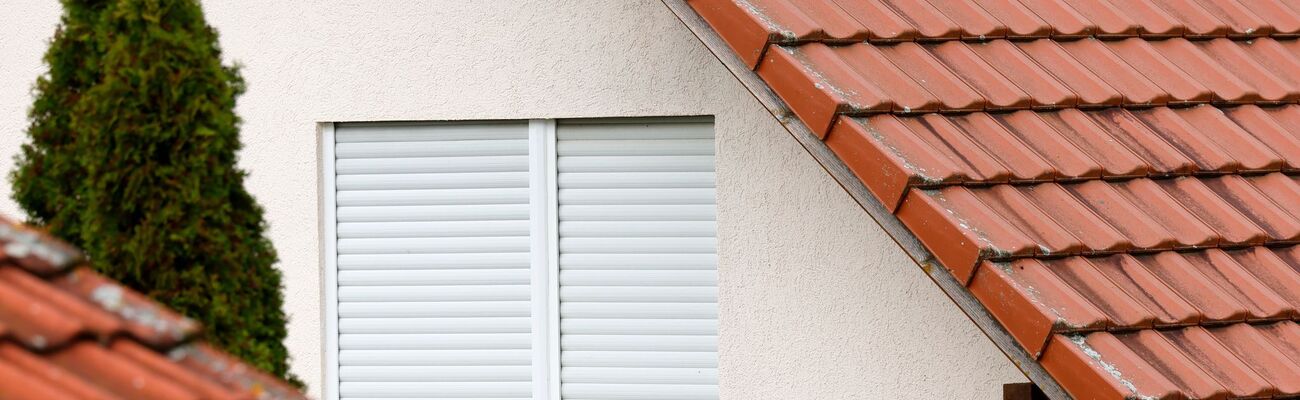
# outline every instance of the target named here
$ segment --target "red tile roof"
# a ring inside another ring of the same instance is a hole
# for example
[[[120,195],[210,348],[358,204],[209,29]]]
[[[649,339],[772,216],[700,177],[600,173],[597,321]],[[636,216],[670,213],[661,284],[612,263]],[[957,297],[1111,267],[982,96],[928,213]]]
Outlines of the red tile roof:
[[[197,338],[198,324],[87,268],[77,250],[39,231],[0,218],[0,400],[30,399],[299,399],[304,397],[292,387],[213,348]]]
[[[1300,396],[1300,163],[1300,3],[1292,1],[1130,0],[687,0],[787,105],[970,292],[1068,393],[1077,398],[1202,398]]]

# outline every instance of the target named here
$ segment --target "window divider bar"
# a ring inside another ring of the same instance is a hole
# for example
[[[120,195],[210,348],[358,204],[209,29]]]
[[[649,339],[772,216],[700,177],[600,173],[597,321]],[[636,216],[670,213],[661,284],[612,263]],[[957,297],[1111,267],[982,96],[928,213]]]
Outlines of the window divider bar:
[[[558,341],[558,337],[552,338],[552,332],[558,332],[558,319],[552,317],[551,299],[558,295],[553,287],[555,266],[552,255],[558,243],[552,239],[556,210],[551,206],[554,201],[555,160],[553,156],[554,120],[530,120],[528,137],[529,149],[530,260],[532,383],[533,400],[559,400],[551,393],[558,393],[557,382],[552,376],[558,377],[558,371],[552,371],[552,360],[558,358],[558,353],[552,352],[552,341]]]
[[[336,178],[335,123],[322,123],[317,126],[320,133],[320,146],[319,151],[321,162],[321,210],[322,218],[321,231],[323,267],[322,274],[323,308],[323,346],[322,397],[326,400],[338,400],[340,396],[339,352],[338,277]]]

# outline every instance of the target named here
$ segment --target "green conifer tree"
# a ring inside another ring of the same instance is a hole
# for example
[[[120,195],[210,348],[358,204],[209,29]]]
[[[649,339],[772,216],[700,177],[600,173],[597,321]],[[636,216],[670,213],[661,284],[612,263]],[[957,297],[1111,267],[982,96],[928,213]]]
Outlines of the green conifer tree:
[[[35,101],[30,111],[29,143],[22,146],[17,167],[11,176],[13,183],[13,197],[27,213],[34,224],[43,226],[52,233],[81,247],[80,220],[83,205],[76,197],[76,189],[84,175],[75,158],[74,142],[77,136],[71,129],[74,114],[72,110],[88,89],[100,80],[99,63],[103,52],[95,41],[94,25],[98,22],[106,6],[106,1],[65,0],[63,16],[43,59],[49,68],[46,74],[38,79],[35,88]]]
[[[33,141],[14,182],[28,193],[49,189],[50,193],[23,202],[38,223],[68,226],[56,232],[83,247],[96,269],[203,323],[210,342],[264,370],[298,383],[288,372],[281,278],[272,244],[266,237],[261,208],[244,188],[246,173],[237,167],[240,121],[233,111],[245,84],[236,68],[222,64],[217,32],[207,25],[197,0],[115,0],[100,8],[86,37],[96,60],[68,62],[79,68],[97,69],[83,74],[91,84],[70,90],[75,98],[63,100],[59,125],[44,123],[33,107]],[[96,1],[64,0],[68,11],[60,39],[68,40],[74,10]],[[53,60],[51,74],[37,86],[43,95],[61,96],[65,89],[56,87]],[[37,169],[57,163],[67,163],[68,174],[47,178]],[[69,135],[44,141],[37,139],[38,127],[57,126],[50,136]],[[79,56],[51,50],[50,58]],[[64,146],[48,150],[46,143],[58,143]]]

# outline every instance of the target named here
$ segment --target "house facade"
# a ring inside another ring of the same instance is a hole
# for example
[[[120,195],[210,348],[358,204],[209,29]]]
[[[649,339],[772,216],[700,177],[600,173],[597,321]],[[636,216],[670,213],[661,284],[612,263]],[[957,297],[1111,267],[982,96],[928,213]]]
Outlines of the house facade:
[[[716,329],[716,353],[707,333],[695,348],[708,354],[663,368],[683,367],[704,376],[683,378],[725,398],[885,398],[899,395],[941,398],[990,398],[998,395],[1003,383],[1026,380],[901,251],[660,1],[619,1],[456,2],[342,2],[326,5],[292,2],[221,1],[204,3],[208,20],[220,33],[225,57],[241,64],[249,87],[237,110],[244,120],[241,165],[251,173],[248,187],[264,207],[284,275],[292,366],[316,398],[333,398],[350,384],[337,385],[340,359],[348,361],[348,350],[338,351],[326,317],[339,301],[328,299],[330,237],[328,222],[337,218],[326,205],[349,201],[331,198],[328,188],[347,188],[346,169],[334,183],[323,170],[348,166],[328,160],[327,131],[342,143],[355,123],[384,123],[430,133],[447,124],[497,124],[525,143],[533,125],[552,125],[562,140],[568,122],[628,122],[672,136],[669,126],[689,120],[708,148],[690,153],[711,160],[699,165],[694,193],[712,192],[713,221],[704,210],[693,225],[703,232],[716,231],[716,242],[700,249],[716,256],[716,282],[705,274],[685,284],[699,285],[700,300],[717,304],[695,308],[698,329]],[[43,69],[40,59],[61,11],[55,2],[17,2],[5,14],[0,102],[3,150],[13,155],[22,141],[30,85]],[[437,365],[439,361],[395,360],[394,364]],[[428,272],[412,271],[412,279],[437,279]],[[507,151],[528,158],[531,146]],[[412,349],[439,349],[439,344],[412,344]],[[6,197],[4,211],[22,215]],[[383,382],[382,377],[362,376],[363,380]],[[404,328],[421,331],[418,321]],[[507,169],[526,172],[527,164]]]
[[[790,102],[795,94],[833,92],[815,62],[800,69],[801,45],[843,44],[876,36],[834,37],[830,19],[723,7],[700,19],[681,1],[635,0],[429,2],[330,2],[205,1],[208,21],[220,32],[225,57],[242,65],[249,88],[239,103],[249,190],[264,207],[284,275],[292,366],[313,397],[328,399],[413,397],[722,399],[997,398],[1006,384],[1030,380],[1006,355],[1008,333],[972,322],[956,295],[970,292],[934,284],[931,267],[946,274],[954,259],[982,262],[982,248],[920,268],[908,246],[942,252],[946,229],[942,213],[928,222],[938,233],[901,247],[886,229],[904,226],[864,210],[863,194],[880,196],[879,186],[831,174],[817,147],[791,133],[811,126],[823,136],[850,102]],[[21,143],[31,82],[42,72],[40,57],[61,13],[56,4],[25,0],[0,19],[0,114],[0,151],[12,155]],[[744,74],[772,54],[785,54],[792,80]],[[814,26],[787,36],[779,29],[787,17]],[[852,116],[890,115],[892,105],[858,108]],[[795,109],[773,108],[768,84]],[[892,187],[896,203],[919,179]],[[940,112],[948,99],[930,99],[926,111]],[[0,211],[22,215],[6,197]]]

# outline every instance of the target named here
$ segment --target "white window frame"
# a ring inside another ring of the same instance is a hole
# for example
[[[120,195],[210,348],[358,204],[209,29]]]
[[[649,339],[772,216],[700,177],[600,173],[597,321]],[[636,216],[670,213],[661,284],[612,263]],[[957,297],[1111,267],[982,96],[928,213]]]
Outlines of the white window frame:
[[[560,372],[561,368],[560,350],[558,188],[556,119],[528,119],[530,216],[530,271],[532,282],[547,282],[543,285],[531,284],[533,393],[535,400],[561,400]],[[319,191],[322,250],[322,310],[323,318],[322,363],[322,399],[340,400],[339,347],[338,272],[336,176],[336,122],[318,122],[321,190]]]
[[[322,253],[324,269],[322,267],[323,319],[322,361],[324,362],[322,376],[322,399],[336,400],[340,399],[339,388],[340,384],[339,363],[338,269],[336,183],[335,123],[318,123],[320,134],[321,180],[320,209],[322,224]]]

